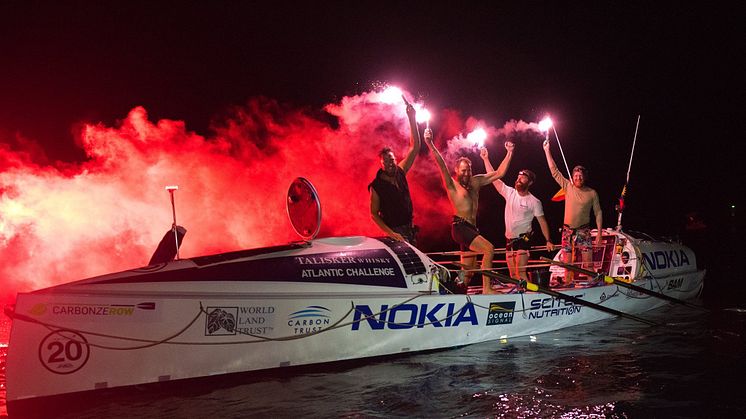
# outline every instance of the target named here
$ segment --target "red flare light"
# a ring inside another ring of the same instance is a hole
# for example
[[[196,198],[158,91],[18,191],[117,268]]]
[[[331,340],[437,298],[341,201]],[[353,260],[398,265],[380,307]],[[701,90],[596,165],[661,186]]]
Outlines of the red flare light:
[[[553,122],[549,116],[547,116],[538,123],[538,127],[541,132],[546,134],[553,125]]]
[[[403,103],[402,97],[403,93],[401,89],[395,86],[389,86],[381,92],[377,94],[376,98],[380,103],[391,104]]]
[[[415,104],[413,105],[416,111],[416,121],[419,123],[427,122],[429,126],[429,122],[431,118],[431,113],[426,109],[419,104]]]
[[[487,132],[482,128],[480,127],[475,129],[466,136],[467,141],[471,142],[471,143],[480,148],[484,146],[484,143],[487,138]]]

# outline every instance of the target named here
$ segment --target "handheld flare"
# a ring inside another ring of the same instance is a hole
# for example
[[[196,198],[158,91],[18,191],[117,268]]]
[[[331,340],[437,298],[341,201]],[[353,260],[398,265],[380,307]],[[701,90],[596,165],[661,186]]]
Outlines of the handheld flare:
[[[547,115],[545,118],[538,123],[538,126],[539,130],[545,134],[545,140],[547,140],[548,142],[549,136],[549,130],[553,125],[551,118]]]
[[[389,86],[378,94],[378,99],[381,103],[390,104],[395,104],[403,97],[403,93],[401,89],[395,86]]]
[[[466,139],[472,143],[476,147],[480,148],[484,147],[484,143],[487,138],[487,132],[482,128],[480,127],[475,129],[467,135]]]
[[[430,129],[429,122],[431,118],[431,114],[426,108],[419,106],[418,107],[416,103],[415,108],[417,112],[416,115],[416,121],[419,123],[425,122],[426,124],[426,128]]]

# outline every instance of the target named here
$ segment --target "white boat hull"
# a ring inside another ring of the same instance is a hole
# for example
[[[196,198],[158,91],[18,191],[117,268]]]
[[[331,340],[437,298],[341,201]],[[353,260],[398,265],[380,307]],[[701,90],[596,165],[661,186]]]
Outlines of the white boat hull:
[[[403,274],[405,286],[387,286],[319,283],[312,281],[225,281],[183,282],[176,280],[129,283],[120,278],[136,278],[147,270],[128,271],[17,296],[7,362],[7,397],[9,405],[34,398],[142,384],[397,354],[461,346],[481,342],[537,334],[609,318],[611,314],[538,293],[482,295],[438,294],[432,281],[437,265],[414,248],[424,265],[419,274]],[[564,290],[559,292],[626,313],[637,314],[663,305],[667,302],[613,284],[588,288]],[[702,288],[704,272],[695,270],[636,282],[637,285],[683,300],[696,297]],[[302,255],[327,250],[338,243],[318,241],[311,247],[279,253],[286,259],[324,264],[324,270],[302,273],[310,275],[333,274],[377,275],[388,271],[335,271],[325,266],[346,260],[299,259]],[[381,266],[394,261],[406,272],[401,257],[372,239],[354,239],[357,244],[346,246],[345,254],[355,254],[351,249],[386,251],[391,255]],[[164,275],[184,269],[198,271],[204,267],[187,260],[171,263]]]
[[[45,326],[33,323],[14,331],[8,358],[8,377],[15,377],[8,387],[8,401],[65,393],[206,376],[446,348],[505,338],[538,334],[613,317],[609,314],[537,293],[497,295],[407,295],[380,297],[341,295],[332,297],[220,298],[191,298],[182,296],[152,299],[106,295],[55,295],[54,307],[70,309],[76,307],[97,307],[113,311],[112,307],[125,307],[120,314],[102,314],[93,319],[65,318],[61,315],[52,323],[59,328],[78,332],[52,332]],[[662,300],[612,285],[564,292],[569,295],[628,313],[639,313],[667,304]],[[702,272],[665,281],[679,287],[665,294],[686,300],[696,296],[702,285]],[[211,333],[207,314],[217,309],[236,315],[235,333],[222,328]],[[28,294],[20,298],[16,310],[21,314],[41,305],[49,305],[49,296]],[[328,316],[291,319],[291,314],[312,306],[324,307]],[[136,307],[145,302],[154,304],[154,309],[145,311]],[[105,337],[95,334],[119,336],[124,339]],[[31,348],[21,353],[14,348]],[[77,343],[84,340],[90,345]]]

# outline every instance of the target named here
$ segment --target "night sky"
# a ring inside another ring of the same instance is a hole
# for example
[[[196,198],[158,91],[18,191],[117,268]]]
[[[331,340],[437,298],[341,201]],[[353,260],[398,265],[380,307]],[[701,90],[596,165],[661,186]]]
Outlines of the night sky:
[[[86,159],[73,134],[84,122],[114,125],[136,106],[145,106],[152,121],[164,118],[184,121],[188,130],[209,137],[214,122],[229,109],[259,95],[323,115],[322,105],[369,90],[380,81],[396,84],[413,93],[437,114],[432,127],[438,132],[437,110],[450,109],[500,126],[511,119],[535,122],[548,113],[553,117],[570,167],[582,163],[591,170],[590,183],[601,195],[606,227],[616,225],[613,207],[625,181],[637,115],[641,118],[627,199],[625,227],[672,235],[682,232],[686,212],[697,211],[709,225],[727,223],[735,204],[737,217],[743,218],[742,177],[744,124],[744,11],[724,6],[698,7],[696,2],[484,2],[435,6],[430,2],[319,2],[301,7],[277,2],[271,6],[240,2],[125,2],[3,2],[0,6],[0,139],[13,149],[38,147],[36,159],[49,165]],[[520,142],[507,179],[511,182],[522,165],[536,170],[540,178],[533,191],[543,200],[551,225],[560,225],[562,207],[547,200],[557,190],[546,169],[540,142]],[[501,200],[491,189],[483,194],[480,216],[489,230],[489,213],[494,212],[495,225],[502,224]],[[502,155],[502,145],[490,144],[494,165]],[[433,164],[425,151],[415,164]],[[557,147],[553,148],[555,160],[563,167]],[[359,153],[375,153],[359,143]]]

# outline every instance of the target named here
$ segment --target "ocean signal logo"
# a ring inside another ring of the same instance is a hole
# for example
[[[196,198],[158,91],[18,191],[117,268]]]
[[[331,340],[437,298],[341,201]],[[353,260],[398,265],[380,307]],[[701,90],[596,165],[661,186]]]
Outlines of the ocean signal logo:
[[[330,316],[331,312],[327,307],[313,305],[315,306],[309,306],[304,309],[291,313],[288,317],[287,325],[292,328],[295,335],[312,333],[320,331],[331,324]]]
[[[490,303],[486,324],[487,326],[503,324],[511,324],[513,320],[514,315],[515,301],[507,302]]]
[[[232,335],[236,335],[236,319],[238,315],[238,307],[207,307],[206,328],[205,335],[209,336]]]
[[[29,310],[29,314],[36,316],[41,316],[47,314],[67,316],[69,315],[78,316],[131,316],[135,313],[136,309],[143,310],[155,310],[156,303],[152,302],[146,302],[135,304],[85,304],[81,303],[59,304],[49,304],[39,303],[35,305]]]
[[[675,268],[691,264],[683,248],[678,250],[662,251],[657,251],[650,253],[643,253],[644,260],[651,269],[656,270],[662,269]]]
[[[549,297],[531,300],[529,304],[529,311],[528,315],[529,319],[534,319],[548,317],[569,316],[580,312],[583,307],[568,301]],[[575,295],[576,298],[582,298],[583,294]]]
[[[467,323],[476,326],[478,321],[474,306],[471,302],[458,306],[454,303],[438,303],[431,307],[427,304],[403,304],[390,307],[386,304],[373,308],[368,305],[356,305],[352,326],[352,330],[359,330],[362,324],[366,324],[373,330],[389,329],[394,330],[430,327],[456,327],[463,323]]]

